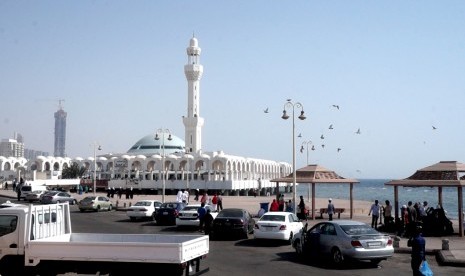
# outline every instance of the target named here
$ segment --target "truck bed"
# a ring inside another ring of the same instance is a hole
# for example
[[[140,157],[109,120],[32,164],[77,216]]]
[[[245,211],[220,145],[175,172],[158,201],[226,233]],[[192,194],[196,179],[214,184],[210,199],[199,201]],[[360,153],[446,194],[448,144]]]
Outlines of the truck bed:
[[[208,254],[209,248],[209,237],[206,235],[172,235],[150,234],[112,234],[90,233],[70,233],[29,241],[29,248],[26,252],[26,265],[30,266],[34,266],[43,260],[59,260],[111,262],[129,262],[152,263],[172,263],[180,264]]]

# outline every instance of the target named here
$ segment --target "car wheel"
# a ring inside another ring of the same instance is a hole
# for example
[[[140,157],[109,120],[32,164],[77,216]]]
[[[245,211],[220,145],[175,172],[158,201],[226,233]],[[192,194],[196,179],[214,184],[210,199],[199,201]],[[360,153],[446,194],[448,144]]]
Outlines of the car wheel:
[[[377,265],[383,260],[381,259],[371,259],[370,261],[373,265]]]
[[[296,252],[299,256],[303,254],[302,243],[301,245],[300,239],[296,239],[294,242],[294,247]]]
[[[95,211],[98,212],[100,212],[101,208],[100,205],[98,205]]]
[[[289,236],[288,243],[288,244],[292,245],[293,233],[292,231]]]
[[[112,205],[110,204],[108,208],[108,211],[112,211]]]
[[[80,209],[80,212],[84,212],[84,209]]]
[[[130,217],[131,222],[132,221],[136,221],[136,218],[134,217]]]
[[[336,265],[340,265],[342,264],[344,260],[343,256],[341,252],[338,248],[334,248],[333,250],[332,248],[331,254],[332,258],[332,262]]]

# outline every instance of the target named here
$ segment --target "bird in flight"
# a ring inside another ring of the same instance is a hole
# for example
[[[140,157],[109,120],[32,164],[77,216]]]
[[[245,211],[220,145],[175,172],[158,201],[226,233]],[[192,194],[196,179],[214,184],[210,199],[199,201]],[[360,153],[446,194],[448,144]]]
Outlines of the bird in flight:
[[[300,132],[298,136],[300,139],[302,136]]]
[[[302,154],[304,150],[304,146],[301,146],[300,151]]]
[[[315,146],[313,144],[311,150],[315,151],[313,150],[315,150]]]
[[[433,127],[432,125],[432,129],[435,130],[438,128],[434,126]]]
[[[329,127],[329,129],[333,129],[333,125],[331,124]]]
[[[264,113],[269,113],[269,109],[267,107],[264,111]]]
[[[333,105],[335,104],[331,105],[339,110],[339,105]]]
[[[359,127],[358,130],[354,133],[357,134],[361,134],[361,131]]]
[[[321,145],[323,149],[325,146],[324,144]]]
[[[337,152],[340,152],[341,150],[341,148],[337,148]]]
[[[322,139],[324,139],[324,135],[323,134],[319,137]]]

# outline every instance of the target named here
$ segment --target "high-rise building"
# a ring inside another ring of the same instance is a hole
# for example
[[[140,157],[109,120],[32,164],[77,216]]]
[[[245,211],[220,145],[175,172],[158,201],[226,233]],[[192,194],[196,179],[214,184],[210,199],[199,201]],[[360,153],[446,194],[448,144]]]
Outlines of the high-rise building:
[[[9,157],[24,157],[24,144],[19,142],[15,139],[2,139],[0,143],[0,156]]]
[[[54,113],[55,120],[54,139],[54,156],[57,157],[66,157],[65,151],[66,133],[66,121],[67,113],[63,110],[62,103],[63,100],[59,100],[59,109],[58,111]]]

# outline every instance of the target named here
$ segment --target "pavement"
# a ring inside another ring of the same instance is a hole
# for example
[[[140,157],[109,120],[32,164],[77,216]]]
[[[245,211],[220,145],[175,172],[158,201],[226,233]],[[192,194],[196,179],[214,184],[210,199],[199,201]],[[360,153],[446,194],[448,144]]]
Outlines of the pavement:
[[[461,237],[457,234],[447,236],[439,237],[425,237],[426,243],[426,253],[429,255],[435,255],[439,265],[465,267],[465,237]],[[271,202],[274,196],[223,196],[223,208],[235,207],[247,209],[253,215],[257,214],[261,203]],[[132,199],[128,198],[123,194],[119,199],[116,194],[114,198],[110,198],[116,210],[124,211],[139,200],[146,199],[154,199],[162,201],[162,195],[141,195],[135,194]],[[371,218],[368,214],[369,207],[372,203],[363,201],[354,201],[354,209],[353,220],[360,221],[371,224]],[[407,238],[391,235],[394,240],[395,253],[407,254],[411,254],[411,248],[407,246]],[[0,194],[1,197],[11,198],[11,202],[18,203],[17,198],[16,193],[11,190],[5,190],[1,189]],[[333,199],[333,203],[337,206],[349,210],[349,201],[341,199]],[[315,204],[318,208],[326,206],[326,199],[315,199]],[[71,193],[78,201],[86,196],[93,195],[92,193],[83,194]],[[177,195],[165,195],[165,201],[175,201]],[[307,221],[310,227],[323,220],[321,219],[310,220]],[[341,213],[341,219],[350,219],[349,212]],[[458,221],[453,221],[454,233],[458,233]],[[189,199],[191,204],[195,203],[200,204],[195,200],[192,194]],[[106,196],[106,193],[96,193],[100,195]],[[22,200],[20,203],[26,203]]]

